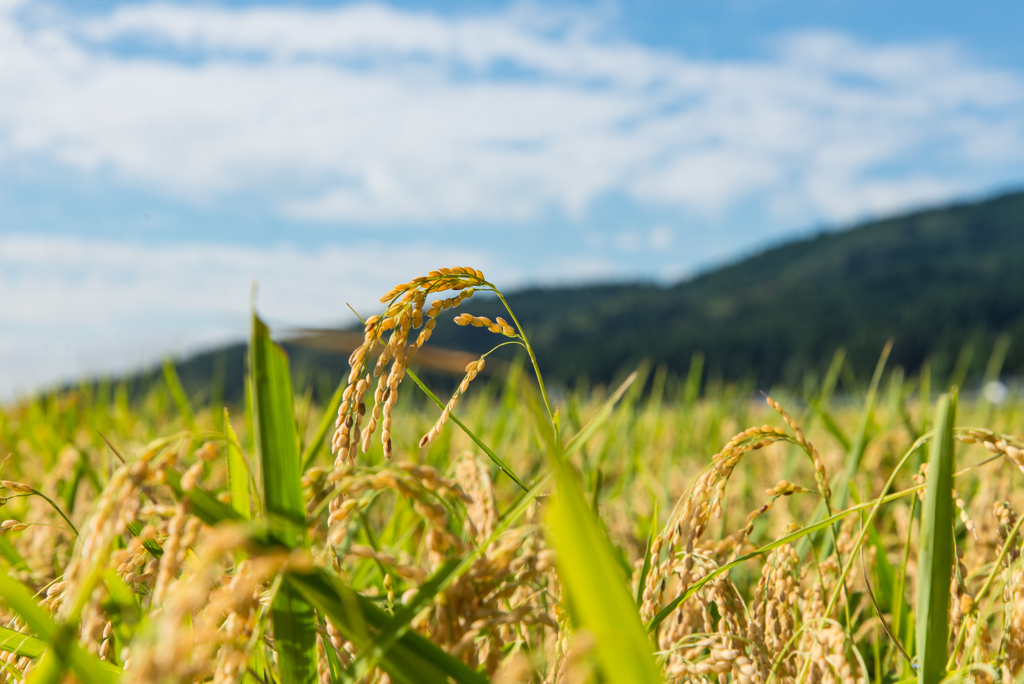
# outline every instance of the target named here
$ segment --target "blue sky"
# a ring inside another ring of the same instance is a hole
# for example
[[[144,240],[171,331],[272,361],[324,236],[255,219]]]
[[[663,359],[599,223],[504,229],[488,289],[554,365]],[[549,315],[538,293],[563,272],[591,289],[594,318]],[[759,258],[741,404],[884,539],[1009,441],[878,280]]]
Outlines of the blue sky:
[[[0,357],[0,397],[9,397],[75,375],[121,371],[160,357],[244,336],[252,281],[259,280],[259,308],[279,328],[345,322],[348,302],[365,311],[393,283],[442,265],[474,264],[503,286],[635,279],[672,281],[795,235],[953,199],[977,197],[1024,186],[1024,8],[1016,2],[901,2],[780,0],[600,3],[415,2],[363,3],[32,2],[0,0]]]

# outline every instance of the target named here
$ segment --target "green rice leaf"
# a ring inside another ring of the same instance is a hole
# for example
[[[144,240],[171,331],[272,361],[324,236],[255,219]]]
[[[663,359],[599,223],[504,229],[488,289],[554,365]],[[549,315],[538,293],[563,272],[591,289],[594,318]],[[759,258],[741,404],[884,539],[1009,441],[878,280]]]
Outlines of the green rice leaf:
[[[425,582],[420,586],[416,594],[409,602],[398,607],[390,621],[382,628],[378,636],[362,651],[349,669],[348,675],[355,680],[359,680],[375,667],[400,636],[408,630],[408,626],[422,607],[426,605],[463,565],[457,557],[447,561]]]
[[[18,632],[6,627],[0,626],[0,650],[7,652],[13,652],[20,656],[36,659],[42,655],[46,648],[46,643],[30,635]]]
[[[59,662],[69,665],[81,681],[99,684],[113,684],[121,673],[120,669],[91,655],[80,646],[69,626],[59,624],[37,604],[33,596],[20,582],[0,572],[0,597],[13,612],[17,614],[42,642],[46,643],[50,653],[54,653]]]
[[[329,637],[325,634],[321,634],[320,636],[327,662],[332,682],[340,681],[343,677],[343,672],[341,664],[338,658],[338,654],[330,641]]]
[[[256,439],[261,466],[264,499],[271,535],[278,542],[293,547],[304,543],[305,521],[305,507],[302,492],[299,455],[294,417],[292,388],[287,357],[283,350],[272,342],[266,325],[254,314],[250,352]],[[292,586],[285,583],[277,593],[272,604],[274,637],[278,653],[279,673],[283,681],[298,684],[313,684],[317,683],[315,618],[313,608]]]
[[[820,388],[817,398],[817,402],[823,409],[827,406],[833,394],[844,364],[846,355],[845,347],[840,346],[835,352]]]
[[[281,681],[312,684],[317,682],[316,650],[315,646],[316,636],[315,616],[312,606],[296,588],[288,583],[283,583],[274,597],[272,605],[272,619],[275,645],[278,658],[278,671]]]
[[[935,418],[935,435],[931,448],[922,514],[918,556],[919,573],[917,603],[917,642],[919,666],[918,675],[920,684],[937,684],[944,678],[947,659],[949,590],[954,559],[953,546],[954,505],[952,497],[952,480],[954,468],[954,451],[953,428],[957,404],[956,395],[945,394],[939,398]]]
[[[251,514],[249,484],[250,472],[235,432],[231,425],[228,410],[224,407],[223,412],[224,429],[226,438],[226,455],[228,470],[228,482],[231,506],[242,518],[249,519]]]
[[[334,624],[345,637],[361,648],[368,647],[372,635],[369,629],[381,630],[393,619],[370,600],[352,591],[326,571],[318,570],[307,573],[289,573],[286,579],[296,587],[300,593]],[[460,684],[487,684],[487,679],[416,632],[407,631],[380,657],[379,666],[391,675],[392,681],[413,684],[435,682],[442,684],[449,677]]]
[[[254,397],[254,427],[262,474],[264,500],[272,531],[282,543],[291,546],[299,545],[305,529],[305,510],[302,492],[299,456],[293,409],[293,396],[287,357],[284,351],[270,340],[269,331],[264,323],[254,314],[251,348],[253,393]]]
[[[652,645],[645,632],[610,543],[601,529],[601,525],[587,504],[574,475],[564,460],[558,459],[558,496],[549,513],[549,524],[557,554],[557,565],[574,614],[578,619],[577,627],[589,630],[596,639],[595,653],[606,680],[618,684],[652,684],[664,681],[652,655]]]
[[[819,401],[815,400],[811,400],[810,404],[813,411],[821,418],[822,422],[826,429],[839,443],[845,451],[849,451],[851,447],[850,440],[843,432],[830,412],[825,409]]]
[[[857,473],[865,450],[870,440],[868,433],[874,413],[880,381],[894,341],[890,339],[883,348],[872,377],[858,424],[858,429],[852,444],[836,425],[829,429],[831,419],[824,410],[820,414],[826,427],[847,450],[845,476],[835,488],[831,502],[821,501],[814,511],[812,519],[818,520],[828,512],[845,506],[850,492],[850,485]],[[802,541],[798,548],[798,553],[801,558],[806,557],[813,539],[809,538]],[[826,553],[830,552],[832,540],[826,540],[824,549]]]
[[[195,487],[186,494],[181,488],[180,482],[182,474],[173,469],[166,469],[165,473],[167,483],[178,499],[189,498],[191,505],[191,512],[209,525],[213,525],[226,521],[237,521],[244,520],[234,509],[220,501],[210,493],[199,487]]]

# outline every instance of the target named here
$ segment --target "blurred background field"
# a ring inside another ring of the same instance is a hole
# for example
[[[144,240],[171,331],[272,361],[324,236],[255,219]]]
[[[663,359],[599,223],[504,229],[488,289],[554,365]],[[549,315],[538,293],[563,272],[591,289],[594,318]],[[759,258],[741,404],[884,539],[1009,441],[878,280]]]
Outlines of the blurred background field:
[[[720,662],[737,682],[752,678],[742,664],[753,661],[752,680],[773,676],[796,681],[804,664],[812,680],[896,682],[915,674],[882,629],[882,619],[913,656],[921,503],[916,492],[928,452],[910,446],[934,427],[934,398],[952,379],[931,373],[910,375],[890,362],[886,347],[873,376],[856,376],[841,348],[821,376],[807,374],[798,388],[774,387],[773,395],[817,447],[838,509],[894,491],[908,492],[882,507],[858,562],[855,541],[868,509],[843,519],[833,538],[850,569],[836,620],[838,643],[821,612],[840,570],[825,529],[812,537],[815,546],[789,545],[804,561],[779,576],[769,570],[787,558],[759,556],[741,563],[677,610],[670,629],[660,631],[658,661],[671,681],[699,679]],[[225,403],[223,388],[209,387],[187,394],[169,362],[156,377],[86,384],[9,405],[0,416],[0,444],[10,455],[2,475],[46,493],[84,530],[98,495],[125,457],[171,449],[184,467],[202,439],[216,457],[199,471],[203,487],[229,503],[236,494],[225,458],[233,439],[255,475],[253,496],[261,478],[251,393]],[[693,496],[692,485],[735,434],[745,429],[793,431],[753,385],[705,378],[703,355],[696,354],[684,376],[645,362],[598,431],[572,459],[581,491],[612,542],[619,571],[640,599],[652,532],[674,529],[673,516]],[[956,456],[956,541],[961,567],[954,576],[949,668],[963,676],[1010,681],[1020,667],[1017,587],[1019,543],[1010,532],[1024,499],[1015,484],[1017,465],[1006,452],[1022,439],[1008,435],[1000,448],[960,443]],[[509,586],[544,588],[529,601],[516,592],[481,613],[458,614],[447,628],[419,617],[415,627],[436,640],[449,629],[473,639],[452,652],[486,674],[522,681],[578,681],[595,675],[593,654],[571,650],[563,625],[565,593],[545,578],[542,508],[534,506],[504,536],[522,546],[511,554],[543,569],[534,581],[517,569]],[[731,477],[697,555],[709,569],[765,546],[823,516],[814,465],[796,443],[779,443],[750,451]],[[385,460],[377,439],[355,466],[342,466],[345,477],[381,478],[390,473],[449,478],[469,492],[465,463],[480,464],[486,486],[471,505],[454,503],[443,526],[457,539],[484,533],[521,504],[521,491],[487,459],[469,436],[451,425],[425,449],[416,446],[438,416],[425,397],[408,390],[393,414],[394,463]],[[413,505],[385,489],[353,494],[363,513],[339,544],[340,576],[356,590],[396,611],[444,557],[459,553],[457,546],[425,556],[432,523]],[[475,383],[457,410],[468,429],[497,453],[524,482],[541,482],[549,470],[543,401],[521,357]],[[226,666],[224,647],[201,660],[193,667],[139,666],[161,619],[151,584],[163,562],[154,559],[139,567],[134,585],[151,616],[125,624],[111,612],[118,631],[92,641],[83,625],[84,647],[132,670],[129,677],[191,678]],[[998,433],[1017,434],[1024,403],[1016,387],[995,392],[1009,338],[1002,337],[980,377],[957,368],[965,388],[956,424],[991,428],[992,432],[956,432],[966,443],[1000,439]],[[306,503],[311,513],[332,489],[326,476],[338,469],[328,448],[334,420],[314,398],[315,378],[297,382],[294,410]],[[74,555],[68,531],[38,527],[0,537],[0,551],[30,585],[50,586]],[[564,435],[573,435],[600,414],[614,385],[583,383],[553,392]],[[63,525],[54,509],[31,497],[6,501],[8,519]],[[173,535],[159,517],[161,495],[150,492],[140,514],[165,546]],[[769,582],[788,582],[796,603],[768,608],[762,571]],[[274,640],[250,641],[243,651],[251,667],[272,656]],[[454,585],[435,610],[468,591],[488,592],[477,581]],[[341,668],[361,651],[335,639]],[[11,660],[13,678],[34,668],[25,656]],[[730,616],[729,590],[750,607]],[[196,582],[192,563],[185,563],[180,583]],[[482,615],[491,615],[495,626],[469,629]],[[334,676],[333,664],[318,659],[322,678]],[[901,474],[888,481],[902,457],[910,457]],[[270,668],[252,675],[269,681],[276,673]],[[977,596],[978,606],[959,603],[961,596]],[[311,519],[314,540],[325,529]],[[767,656],[758,661],[758,637]]]

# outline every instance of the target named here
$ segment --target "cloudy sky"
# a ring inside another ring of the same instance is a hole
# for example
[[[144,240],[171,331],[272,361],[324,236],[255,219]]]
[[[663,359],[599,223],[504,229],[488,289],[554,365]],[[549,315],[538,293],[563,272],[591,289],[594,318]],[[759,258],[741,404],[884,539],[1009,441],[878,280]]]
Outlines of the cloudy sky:
[[[289,3],[0,0],[0,398],[9,398],[64,378],[119,370],[245,335],[253,280],[259,280],[258,307],[278,328],[349,321],[346,301],[363,310],[394,283],[442,265],[474,265],[502,286],[637,279],[672,281],[794,235],[953,199],[974,198],[1024,186],[1024,8],[1017,2],[942,2],[855,0],[694,0],[683,2],[522,3],[508,2]]]

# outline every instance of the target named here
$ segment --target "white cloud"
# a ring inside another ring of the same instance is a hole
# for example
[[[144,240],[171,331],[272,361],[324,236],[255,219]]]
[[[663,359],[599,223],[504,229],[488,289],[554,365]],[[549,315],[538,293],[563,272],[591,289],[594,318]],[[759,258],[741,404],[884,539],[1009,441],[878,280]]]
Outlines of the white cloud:
[[[86,373],[124,371],[169,353],[179,353],[218,341],[245,339],[252,281],[258,279],[258,309],[267,320],[282,327],[336,324],[351,318],[346,302],[362,311],[377,312],[377,297],[398,282],[442,265],[474,265],[502,282],[514,280],[507,267],[493,263],[473,248],[413,244],[405,246],[341,246],[302,251],[285,245],[267,248],[201,244],[151,245],[79,238],[16,235],[0,237],[0,301],[4,301],[4,320],[0,335],[0,398]]]
[[[663,225],[658,226],[651,230],[648,237],[651,247],[657,250],[666,250],[671,246],[674,240],[674,232],[671,227]]]
[[[498,13],[450,17],[367,4],[330,9],[247,8],[161,4],[131,5],[88,19],[50,13],[37,21],[29,6],[9,2],[0,12],[0,164],[39,157],[85,173],[98,173],[197,203],[239,194],[260,196],[282,215],[300,220],[393,223],[457,221],[523,221],[552,210],[578,217],[606,193],[622,193],[639,202],[716,213],[753,198],[785,210],[795,220],[845,219],[928,201],[1007,179],[1024,165],[1024,82],[1019,75],[977,65],[948,44],[871,46],[839,34],[810,32],[783,37],[766,57],[741,61],[700,61],[616,38],[600,20],[525,6]],[[913,167],[896,173],[894,163]]]
[[[619,233],[615,238],[614,244],[617,249],[624,253],[641,253],[648,255],[654,252],[663,252],[672,245],[674,238],[674,232],[669,226],[659,225],[644,233],[632,230]]]

